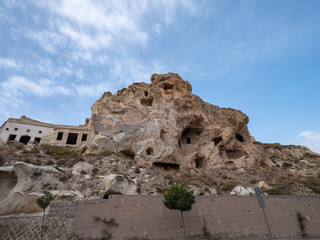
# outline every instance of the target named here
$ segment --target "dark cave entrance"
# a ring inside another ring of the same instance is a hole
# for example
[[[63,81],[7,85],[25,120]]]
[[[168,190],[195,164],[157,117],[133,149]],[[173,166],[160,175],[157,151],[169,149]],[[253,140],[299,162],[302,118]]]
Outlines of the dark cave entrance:
[[[237,133],[236,135],[236,139],[241,142],[244,142],[243,136],[242,135]]]
[[[196,157],[195,162],[196,168],[204,168],[205,167],[204,164],[205,166],[204,159],[203,157]]]
[[[156,167],[166,170],[179,170],[180,166],[179,164],[171,163],[157,162],[153,162],[153,166]]]

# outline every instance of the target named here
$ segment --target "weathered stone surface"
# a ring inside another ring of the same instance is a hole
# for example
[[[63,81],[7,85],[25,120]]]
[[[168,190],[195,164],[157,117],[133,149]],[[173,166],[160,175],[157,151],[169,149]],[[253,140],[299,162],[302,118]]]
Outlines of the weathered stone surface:
[[[254,195],[255,193],[255,192],[252,188],[240,186],[237,186],[233,188],[230,194],[232,195],[243,196],[247,196]]]
[[[137,188],[135,182],[129,177],[122,175],[116,174],[112,174],[105,177],[101,177],[103,178],[103,180],[105,188],[105,196],[107,196],[111,194],[115,194],[132,195],[137,195]]]
[[[270,187],[267,183],[263,181],[259,181],[257,185],[258,188],[266,189],[270,189]]]
[[[41,210],[36,203],[36,199],[42,194],[43,190],[47,190],[42,186],[50,182],[51,187],[57,184],[63,185],[53,177],[61,172],[52,166],[37,166],[21,162],[16,162],[14,166],[4,167],[0,167],[0,215],[3,215],[17,213],[31,213],[41,211]],[[68,199],[70,200],[81,199],[81,193],[74,191],[69,191],[66,190],[62,191],[51,191],[51,193],[59,199]]]
[[[104,94],[92,107],[92,115],[90,123],[96,135],[94,139],[95,144],[87,143],[85,152],[100,152],[106,150],[123,153],[140,159],[144,159],[145,163],[150,165],[159,163],[176,164],[182,169],[191,168],[201,168],[210,169],[224,166],[231,167],[250,167],[258,165],[265,160],[257,147],[253,145],[253,139],[247,128],[248,118],[245,114],[238,110],[222,108],[202,101],[199,97],[191,93],[191,85],[177,74],[170,73],[162,75],[154,74],[151,78],[151,84],[141,83],[135,83],[130,86],[119,91],[114,95],[109,92]]]

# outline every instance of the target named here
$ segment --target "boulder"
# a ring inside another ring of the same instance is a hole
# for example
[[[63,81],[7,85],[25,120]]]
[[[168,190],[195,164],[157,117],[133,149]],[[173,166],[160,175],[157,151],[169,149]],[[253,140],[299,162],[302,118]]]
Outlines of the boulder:
[[[266,189],[270,189],[270,186],[266,183],[263,181],[259,181],[257,185],[258,188],[264,189],[268,190]]]
[[[4,215],[16,213],[31,213],[36,212],[41,210],[36,203],[36,198],[41,195],[42,191],[34,192],[28,190],[32,189],[34,182],[29,179],[36,175],[40,175],[42,171],[50,174],[55,173],[59,173],[58,170],[50,166],[37,166],[29,164],[22,162],[16,162],[14,166],[4,167],[0,167],[0,180],[0,215]]]
[[[233,188],[230,194],[232,195],[243,196],[247,196],[254,195],[255,193],[255,192],[252,188],[240,186],[237,186]]]
[[[136,195],[138,194],[137,189],[137,187],[134,181],[129,177],[124,175],[116,174],[110,174],[110,175],[103,177],[99,177],[103,179],[104,189],[104,193],[103,193],[105,197],[111,194],[115,194],[132,195]]]

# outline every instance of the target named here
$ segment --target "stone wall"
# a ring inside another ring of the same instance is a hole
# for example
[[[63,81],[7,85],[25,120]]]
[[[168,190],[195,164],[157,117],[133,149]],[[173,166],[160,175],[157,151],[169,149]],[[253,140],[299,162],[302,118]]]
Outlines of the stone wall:
[[[112,195],[108,199],[68,202],[59,202],[53,203],[45,222],[45,239],[99,239],[102,235],[102,230],[107,229],[113,235],[112,239],[140,240],[163,239],[169,240],[178,239],[183,239],[183,232],[180,212],[166,209],[163,204],[161,196],[134,196]],[[184,213],[186,232],[189,239],[210,239],[203,236],[203,228],[205,224],[211,239],[269,239],[268,232],[262,212],[255,196],[249,197],[219,197],[199,196],[196,203],[191,211]],[[299,225],[296,215],[298,211],[306,218],[305,222],[308,239],[320,239],[320,196],[264,196],[266,206],[265,210],[271,230],[276,239],[300,239],[299,230]],[[0,239],[40,239],[41,217],[21,217],[19,218],[0,218]],[[120,226],[106,228],[105,224],[93,221],[94,216],[114,218]]]

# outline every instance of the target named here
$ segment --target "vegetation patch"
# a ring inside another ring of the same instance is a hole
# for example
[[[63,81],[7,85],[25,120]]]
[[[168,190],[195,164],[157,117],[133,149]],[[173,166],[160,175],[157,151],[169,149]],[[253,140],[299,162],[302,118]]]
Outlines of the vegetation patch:
[[[307,237],[308,234],[306,233],[305,228],[306,228],[305,225],[304,220],[305,222],[305,217],[299,212],[297,212],[296,215],[299,223],[299,227],[301,232],[298,232],[301,237],[303,238]]]
[[[281,189],[277,188],[271,188],[264,191],[269,195],[283,195],[283,193]]]
[[[103,219],[97,216],[95,216],[93,217],[94,221],[99,222],[105,223],[106,227],[111,227],[118,226],[118,224],[114,218],[110,218],[110,219],[104,217]],[[104,229],[103,232],[103,239],[104,239],[108,240],[112,238],[112,234],[106,229]]]
[[[54,146],[47,144],[43,146],[45,153],[51,156],[58,157],[62,157],[66,156],[75,158],[80,157],[81,157],[81,154],[78,152],[74,151],[74,149],[66,147],[56,146]]]
[[[221,188],[221,190],[225,191],[229,191],[231,190],[236,186],[240,184],[238,181],[237,181],[231,180],[233,181],[229,181],[224,184]]]
[[[315,192],[315,193],[320,194],[320,180],[315,178],[316,177],[310,176],[302,180],[302,183],[307,187]]]

